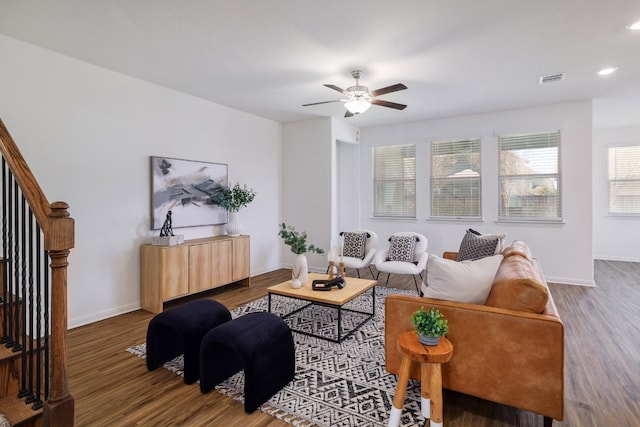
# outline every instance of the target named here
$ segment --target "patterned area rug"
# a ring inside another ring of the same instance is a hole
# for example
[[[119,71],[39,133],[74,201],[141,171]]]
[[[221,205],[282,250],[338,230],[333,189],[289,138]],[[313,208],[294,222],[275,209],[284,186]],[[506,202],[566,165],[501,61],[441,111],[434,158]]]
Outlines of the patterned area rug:
[[[281,419],[294,426],[305,426],[316,425],[321,427],[350,426],[386,426],[397,382],[396,376],[386,373],[384,366],[384,300],[388,294],[417,294],[414,292],[382,287],[375,287],[375,299],[376,305],[375,316],[364,324],[353,334],[339,344],[293,332],[296,355],[296,371],[294,380],[262,406],[260,410]],[[285,320],[294,328],[335,336],[336,311],[320,306],[313,306]],[[424,419],[420,414],[420,386],[418,382],[410,381],[406,396],[401,425],[408,426],[423,425]],[[244,387],[244,376],[242,371],[215,388],[220,392],[241,400]],[[250,312],[267,310],[267,297],[232,310],[233,319]],[[272,311],[278,313],[290,312],[295,304],[300,304],[288,298],[273,297],[272,302]],[[371,311],[371,293],[367,293],[350,303],[347,307],[359,311]],[[342,316],[343,327],[346,331],[362,320],[360,314],[345,311]],[[181,355],[163,366],[181,376],[183,363]],[[145,357],[145,343],[126,350],[140,357]]]

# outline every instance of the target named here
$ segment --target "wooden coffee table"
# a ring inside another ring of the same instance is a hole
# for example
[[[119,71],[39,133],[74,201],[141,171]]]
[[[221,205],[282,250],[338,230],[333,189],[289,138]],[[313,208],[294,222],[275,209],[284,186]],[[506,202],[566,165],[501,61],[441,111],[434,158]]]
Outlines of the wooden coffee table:
[[[336,338],[328,337],[292,328],[292,330],[299,333],[324,339],[338,343],[352,334],[375,315],[375,289],[376,281],[349,277],[345,278],[346,284],[342,289],[335,287],[328,291],[313,291],[312,286],[312,280],[329,278],[326,274],[310,273],[308,281],[299,289],[291,288],[291,280],[267,288],[268,294],[268,311],[272,313],[272,299],[274,295],[305,301],[309,303],[282,314],[278,313],[283,319],[290,317],[314,305],[318,305],[328,307],[337,311],[337,329]],[[343,307],[344,305],[368,291],[372,292],[371,312],[366,312]],[[366,315],[363,321],[357,324],[344,335],[342,333],[342,315],[344,311]]]

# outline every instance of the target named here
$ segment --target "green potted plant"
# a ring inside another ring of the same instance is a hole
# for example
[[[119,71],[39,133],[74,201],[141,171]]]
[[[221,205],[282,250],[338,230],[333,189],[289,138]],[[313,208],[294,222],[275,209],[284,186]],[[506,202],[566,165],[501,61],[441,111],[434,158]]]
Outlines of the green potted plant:
[[[222,207],[229,212],[229,220],[226,227],[228,235],[235,236],[240,234],[242,227],[239,221],[239,215],[238,213],[241,208],[245,207],[254,200],[256,194],[254,190],[247,187],[246,184],[242,186],[237,182],[232,188],[224,188],[218,193],[211,197],[211,201],[215,204]]]
[[[297,255],[295,263],[292,267],[292,287],[297,288],[308,281],[308,266],[307,259],[305,255],[308,252],[312,253],[323,254],[324,250],[312,244],[307,244],[307,236],[306,232],[299,232],[292,226],[287,226],[284,222],[280,224],[280,229],[278,234],[283,240],[285,244],[289,246],[292,252]]]
[[[448,332],[448,322],[440,311],[434,307],[433,307],[427,311],[422,306],[421,308],[413,313],[411,317],[411,321],[418,334],[420,343],[428,345],[436,345],[439,343],[440,337],[444,337]]]

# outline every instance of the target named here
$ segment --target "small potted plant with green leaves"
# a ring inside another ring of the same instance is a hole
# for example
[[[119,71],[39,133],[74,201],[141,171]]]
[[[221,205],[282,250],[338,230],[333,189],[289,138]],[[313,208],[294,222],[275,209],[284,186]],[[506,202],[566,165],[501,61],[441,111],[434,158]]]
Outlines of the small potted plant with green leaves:
[[[413,313],[411,317],[412,324],[417,332],[418,334],[419,340],[422,344],[435,346],[439,343],[440,337],[444,337],[448,332],[448,322],[440,311],[434,307],[433,307],[426,312],[423,306],[421,308]]]
[[[308,266],[307,259],[305,255],[308,252],[312,253],[323,254],[324,250],[312,244],[307,244],[307,236],[306,232],[299,232],[292,226],[288,226],[284,223],[281,223],[278,235],[282,238],[285,244],[289,246],[292,252],[297,255],[294,266],[292,268],[292,285],[295,289],[308,281]]]
[[[245,185],[241,186],[238,182],[232,188],[225,188],[213,196],[211,197],[211,201],[215,204],[225,209],[229,214],[229,220],[226,227],[228,235],[235,236],[239,235],[242,228],[238,213],[241,208],[245,207],[254,200],[256,194],[254,190],[249,188]]]

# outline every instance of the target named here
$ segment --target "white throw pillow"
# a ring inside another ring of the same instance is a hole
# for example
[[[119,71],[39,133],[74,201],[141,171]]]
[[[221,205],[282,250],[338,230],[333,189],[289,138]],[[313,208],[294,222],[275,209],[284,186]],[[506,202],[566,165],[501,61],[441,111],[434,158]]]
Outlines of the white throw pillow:
[[[494,255],[474,261],[464,261],[458,262],[429,254],[426,278],[422,285],[423,296],[431,298],[474,304],[484,304],[490,292],[496,272],[503,258],[502,255]]]

